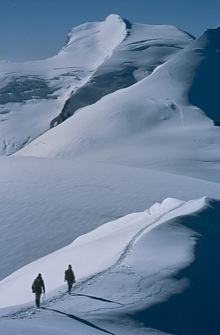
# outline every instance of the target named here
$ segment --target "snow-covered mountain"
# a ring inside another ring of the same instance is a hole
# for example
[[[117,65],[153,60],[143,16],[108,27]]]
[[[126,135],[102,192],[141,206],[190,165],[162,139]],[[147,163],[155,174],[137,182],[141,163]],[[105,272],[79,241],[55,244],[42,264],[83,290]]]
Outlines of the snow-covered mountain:
[[[220,164],[220,117],[218,112],[220,79],[220,28],[210,29],[197,39],[173,26],[156,26],[132,23],[116,15],[111,15],[103,22],[87,23],[72,29],[63,48],[58,55],[46,60],[22,63],[0,62],[1,75],[0,84],[0,184],[1,188],[0,199],[0,255],[1,259],[0,284],[0,325],[4,335],[20,332],[24,334],[72,334],[73,326],[78,334],[97,334],[101,331],[110,334],[158,334],[199,335],[218,334],[217,302],[219,298],[216,276],[211,275],[218,269],[219,238],[220,182],[219,172]],[[34,310],[30,287],[33,279],[40,271],[44,276],[47,294],[41,312]],[[78,280],[73,295],[68,297],[62,284],[64,269],[70,262],[73,266]],[[216,294],[209,294],[210,287]]]
[[[193,40],[191,36],[171,26],[155,26],[136,24],[132,24],[116,15],[111,15],[103,22],[83,24],[70,32],[65,46],[58,55],[46,60],[22,63],[0,62],[1,77],[0,84],[0,154],[9,155],[13,153],[70,116],[77,110],[87,105],[93,104],[104,96],[121,88],[129,86],[149,75],[158,65],[162,64]],[[20,124],[21,119],[26,121]]]

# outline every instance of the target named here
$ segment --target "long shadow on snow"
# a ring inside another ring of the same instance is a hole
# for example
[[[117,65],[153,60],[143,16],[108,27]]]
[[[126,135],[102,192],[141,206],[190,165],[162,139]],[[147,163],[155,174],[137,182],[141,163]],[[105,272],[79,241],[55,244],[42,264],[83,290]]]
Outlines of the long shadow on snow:
[[[121,304],[121,303],[106,299],[99,297],[89,295],[81,294],[77,294],[79,293],[75,294],[75,293],[70,295],[77,296],[87,297],[89,298],[100,301],[105,302],[117,304],[123,306],[123,304]]]
[[[197,242],[195,253],[195,260],[188,268],[181,270],[175,278],[190,278],[190,286],[181,294],[173,296],[168,300],[159,304],[138,312],[134,315],[132,315],[135,319],[149,327],[173,334],[180,335],[205,335],[210,334],[215,335],[219,335],[219,310],[220,292],[219,288],[220,268],[220,202],[216,200],[209,201],[209,206],[203,210],[197,215],[193,215],[179,218],[177,221],[202,235]]]
[[[45,307],[41,307],[41,309],[42,309],[55,312],[66,316],[77,321],[82,323],[88,326],[96,329],[100,331],[104,332],[108,334],[115,335],[115,334],[104,329],[95,325],[92,323],[84,319],[83,319],[71,314],[65,313],[61,311],[54,309],[47,308]]]

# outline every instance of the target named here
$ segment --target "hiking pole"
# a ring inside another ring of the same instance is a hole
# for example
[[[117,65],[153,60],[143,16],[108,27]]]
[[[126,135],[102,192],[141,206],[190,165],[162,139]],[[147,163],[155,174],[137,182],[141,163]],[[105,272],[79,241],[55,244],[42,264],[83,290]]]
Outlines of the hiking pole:
[[[42,302],[44,302],[45,294],[45,292],[43,292]]]

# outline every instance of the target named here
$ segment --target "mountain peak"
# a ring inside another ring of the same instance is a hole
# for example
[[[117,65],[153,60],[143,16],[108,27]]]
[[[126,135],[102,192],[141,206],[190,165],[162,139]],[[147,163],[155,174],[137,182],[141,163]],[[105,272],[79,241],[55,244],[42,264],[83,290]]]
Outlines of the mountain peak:
[[[208,29],[194,42],[194,45],[198,45],[197,46],[202,48],[207,49],[214,47],[218,49],[220,49],[220,26],[216,27],[218,28]]]
[[[127,34],[126,29],[128,25],[129,27],[128,21],[124,20],[120,16],[115,14],[112,14],[106,17],[105,21],[101,22],[93,22],[85,23],[73,28],[68,34],[66,43],[64,47],[61,51],[68,51],[70,47],[78,47],[78,44],[88,45],[93,44],[97,44],[101,45],[109,50],[113,49],[125,38]]]

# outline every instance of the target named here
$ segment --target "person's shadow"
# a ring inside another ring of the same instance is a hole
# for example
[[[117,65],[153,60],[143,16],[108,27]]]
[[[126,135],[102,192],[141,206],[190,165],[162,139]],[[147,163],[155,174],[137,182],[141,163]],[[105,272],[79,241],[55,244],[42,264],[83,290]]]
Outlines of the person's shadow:
[[[81,294],[77,293],[79,294],[74,293],[70,295],[76,296],[79,296],[86,297],[96,300],[98,300],[104,302],[112,303],[117,304],[123,306],[123,304],[118,302],[106,299],[99,297],[89,295]]]
[[[60,314],[65,315],[70,318],[82,323],[88,326],[104,332],[108,334],[115,335],[115,334],[97,326],[94,324],[84,319],[78,317],[74,315],[66,313],[63,312],[58,310],[45,307],[41,307],[41,309],[42,309],[55,312]],[[103,302],[105,302],[117,304],[121,306],[124,306],[121,303],[106,299],[100,297],[94,296],[89,295],[72,293],[71,296],[80,296],[89,298]]]
[[[82,323],[88,326],[96,329],[100,331],[104,332],[108,334],[115,335],[115,334],[104,329],[100,327],[99,327],[92,323],[84,319],[78,317],[74,315],[66,313],[63,312],[58,310],[45,307],[41,307],[41,309],[42,309],[55,312],[66,316],[72,319]]]

